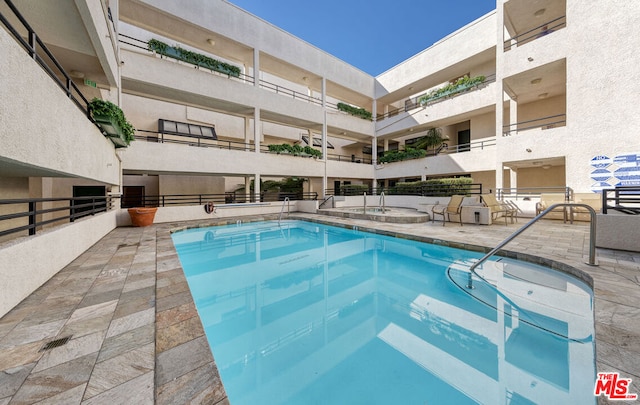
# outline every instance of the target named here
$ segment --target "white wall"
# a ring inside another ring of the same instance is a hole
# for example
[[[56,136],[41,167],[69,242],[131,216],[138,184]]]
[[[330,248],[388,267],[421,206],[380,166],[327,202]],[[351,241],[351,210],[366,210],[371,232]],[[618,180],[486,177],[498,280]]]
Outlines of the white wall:
[[[112,211],[78,220],[73,223],[65,225],[27,237],[4,243],[0,248],[0,277],[2,281],[2,294],[0,294],[0,318],[6,313],[48,280],[65,266],[115,228],[116,224],[116,209]]]

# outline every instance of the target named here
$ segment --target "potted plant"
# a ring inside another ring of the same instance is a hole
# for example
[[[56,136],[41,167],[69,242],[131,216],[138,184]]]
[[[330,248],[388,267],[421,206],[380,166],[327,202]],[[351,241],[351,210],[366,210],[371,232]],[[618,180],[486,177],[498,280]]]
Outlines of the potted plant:
[[[155,214],[158,208],[154,207],[147,208],[145,207],[135,207],[133,208],[129,208],[128,210],[131,220],[133,226],[142,227],[152,225],[154,220]]]
[[[89,104],[91,115],[95,121],[100,127],[105,135],[113,142],[116,148],[127,147],[134,138],[135,129],[126,119],[120,107],[106,100],[95,98]]]

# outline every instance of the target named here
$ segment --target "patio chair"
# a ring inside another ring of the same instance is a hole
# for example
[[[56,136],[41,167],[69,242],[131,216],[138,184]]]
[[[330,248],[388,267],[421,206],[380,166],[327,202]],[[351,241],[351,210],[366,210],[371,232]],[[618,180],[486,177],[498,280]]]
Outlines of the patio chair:
[[[494,221],[498,218],[502,216],[505,220],[505,225],[507,225],[507,218],[511,218],[511,223],[514,223],[514,216],[517,216],[517,210],[508,204],[497,200],[494,194],[482,194],[481,197],[483,202],[486,207],[490,208],[492,221]]]
[[[451,221],[450,215],[457,215],[461,226],[462,226],[462,218],[461,213],[464,196],[460,195],[451,195],[448,205],[435,205],[432,209],[432,222],[434,222],[436,214],[443,216],[443,227],[446,221]]]

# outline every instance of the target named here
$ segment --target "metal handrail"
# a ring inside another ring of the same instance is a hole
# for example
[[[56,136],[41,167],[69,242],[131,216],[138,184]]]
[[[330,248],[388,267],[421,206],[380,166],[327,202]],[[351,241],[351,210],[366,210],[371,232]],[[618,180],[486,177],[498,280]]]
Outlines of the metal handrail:
[[[381,192],[380,196],[379,205],[381,208],[383,215],[385,212],[385,196],[384,192]]]
[[[290,203],[290,201],[289,197],[285,197],[285,198],[283,201],[283,205],[282,205],[278,220],[278,223],[279,225],[282,218],[282,216],[284,209],[285,205],[288,203]],[[287,212],[288,216],[290,212],[289,209],[289,205],[287,205]]]
[[[326,204],[330,199],[332,202],[332,208],[335,208],[335,196],[333,195],[331,195],[327,197],[319,204],[318,208],[322,208],[324,204]]]
[[[476,268],[503,247],[510,242],[544,216],[548,213],[559,207],[579,207],[586,208],[590,214],[590,231],[589,260],[586,264],[593,266],[597,266],[596,259],[595,241],[596,233],[596,213],[594,209],[587,204],[577,203],[558,203],[552,205],[548,208],[539,214],[526,224],[501,242],[494,248],[486,254],[479,260],[472,264],[469,269],[469,276],[466,288],[473,289],[473,274],[483,280],[485,279],[475,271]]]

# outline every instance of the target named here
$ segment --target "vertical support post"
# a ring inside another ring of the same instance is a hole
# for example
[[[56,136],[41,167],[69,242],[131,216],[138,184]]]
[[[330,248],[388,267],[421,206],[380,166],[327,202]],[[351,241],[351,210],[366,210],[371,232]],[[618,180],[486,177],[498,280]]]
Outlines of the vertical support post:
[[[36,226],[35,228],[36,220],[36,202],[32,201],[31,200],[28,204],[29,214],[29,235],[35,235],[36,233]]]

